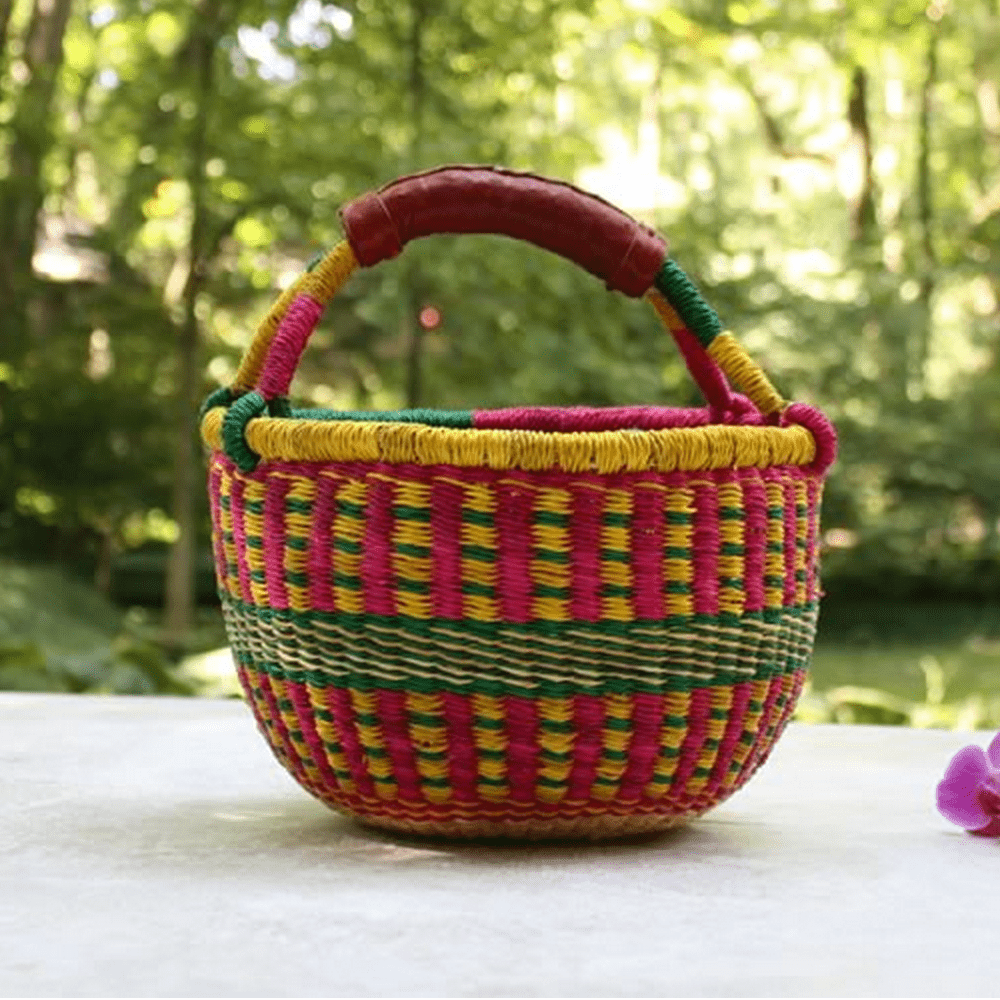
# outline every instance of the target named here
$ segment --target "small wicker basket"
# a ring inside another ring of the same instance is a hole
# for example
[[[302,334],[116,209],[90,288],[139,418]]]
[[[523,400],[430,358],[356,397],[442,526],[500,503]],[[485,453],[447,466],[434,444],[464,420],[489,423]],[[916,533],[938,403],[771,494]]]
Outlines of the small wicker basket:
[[[703,813],[741,787],[765,760],[793,709],[811,656],[818,602],[818,512],[824,475],[836,453],[834,430],[818,410],[782,399],[667,255],[664,240],[615,208],[566,184],[493,168],[448,167],[397,181],[341,210],[347,238],[281,296],[250,346],[234,383],[206,401],[201,432],[211,451],[209,481],[218,582],[237,669],[258,725],[279,760],[307,790],[334,808],[381,827],[449,836],[602,837],[658,830]],[[675,339],[708,404],[703,408],[531,408],[471,412],[405,411],[391,415],[292,410],[286,395],[301,353],[325,306],[354,270],[397,255],[409,239],[436,233],[506,234],[562,254],[629,296],[646,296]]]

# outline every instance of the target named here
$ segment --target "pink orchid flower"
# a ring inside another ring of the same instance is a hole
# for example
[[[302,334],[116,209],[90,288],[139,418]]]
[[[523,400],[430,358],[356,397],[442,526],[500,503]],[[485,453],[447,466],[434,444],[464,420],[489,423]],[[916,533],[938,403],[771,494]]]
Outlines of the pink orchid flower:
[[[948,820],[979,836],[1000,836],[1000,732],[985,751],[980,746],[968,746],[959,751],[950,762],[943,779],[937,786],[937,808]]]

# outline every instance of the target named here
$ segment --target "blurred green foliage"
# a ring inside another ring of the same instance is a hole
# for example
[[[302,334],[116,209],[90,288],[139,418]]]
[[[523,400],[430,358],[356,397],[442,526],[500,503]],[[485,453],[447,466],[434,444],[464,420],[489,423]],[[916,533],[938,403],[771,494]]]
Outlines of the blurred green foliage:
[[[177,437],[191,432],[178,408],[187,292],[199,327],[195,359],[205,393],[230,380],[257,318],[318,250],[339,240],[338,204],[404,172],[445,162],[496,162],[572,180],[603,194],[670,235],[672,252],[788,397],[821,404],[839,426],[842,453],[826,495],[824,571],[830,595],[995,598],[1000,588],[1000,399],[997,362],[1000,197],[1000,14],[991,2],[826,0],[432,0],[157,0],[21,0],[9,6],[0,81],[0,310],[0,553],[16,559],[57,561],[114,593],[114,570],[125,554],[162,552],[183,531],[208,543],[204,503],[190,525],[170,509]],[[696,396],[672,347],[645,306],[613,296],[562,260],[497,237],[423,240],[399,259],[357,276],[331,305],[305,356],[293,390],[308,405],[385,408],[408,404],[455,407],[525,404],[696,403]],[[428,304],[440,311],[440,326],[424,331],[416,317]],[[35,656],[29,639],[16,657]]]

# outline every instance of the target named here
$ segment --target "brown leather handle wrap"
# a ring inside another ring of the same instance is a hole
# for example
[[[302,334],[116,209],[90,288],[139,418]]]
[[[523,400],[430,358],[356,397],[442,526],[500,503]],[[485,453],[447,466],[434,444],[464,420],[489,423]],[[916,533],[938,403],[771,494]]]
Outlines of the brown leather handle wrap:
[[[661,236],[603,200],[562,182],[493,167],[449,166],[397,180],[348,204],[340,211],[345,233],[359,262],[367,267],[398,255],[409,240],[433,234],[497,234],[523,240],[565,257],[605,281],[608,287],[638,298],[649,289],[667,254],[667,244]]]

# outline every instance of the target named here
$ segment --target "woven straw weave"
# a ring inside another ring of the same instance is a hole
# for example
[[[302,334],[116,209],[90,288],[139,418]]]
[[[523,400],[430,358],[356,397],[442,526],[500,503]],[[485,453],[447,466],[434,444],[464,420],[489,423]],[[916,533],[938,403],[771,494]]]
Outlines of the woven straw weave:
[[[324,303],[357,266],[351,245],[343,243],[280,301],[262,328],[234,386],[211,397],[205,413],[214,550],[223,609],[241,682],[261,730],[278,758],[303,787],[332,807],[386,828],[454,836],[601,837],[661,829],[705,812],[740,788],[766,759],[793,710],[811,655],[818,605],[818,512],[824,474],[833,456],[833,432],[816,411],[785,403],[727,334],[698,338],[660,290],[650,295],[706,394],[725,391],[729,411],[638,408],[347,415],[291,410],[283,399],[288,381]],[[748,397],[731,395],[724,374],[741,386]]]

